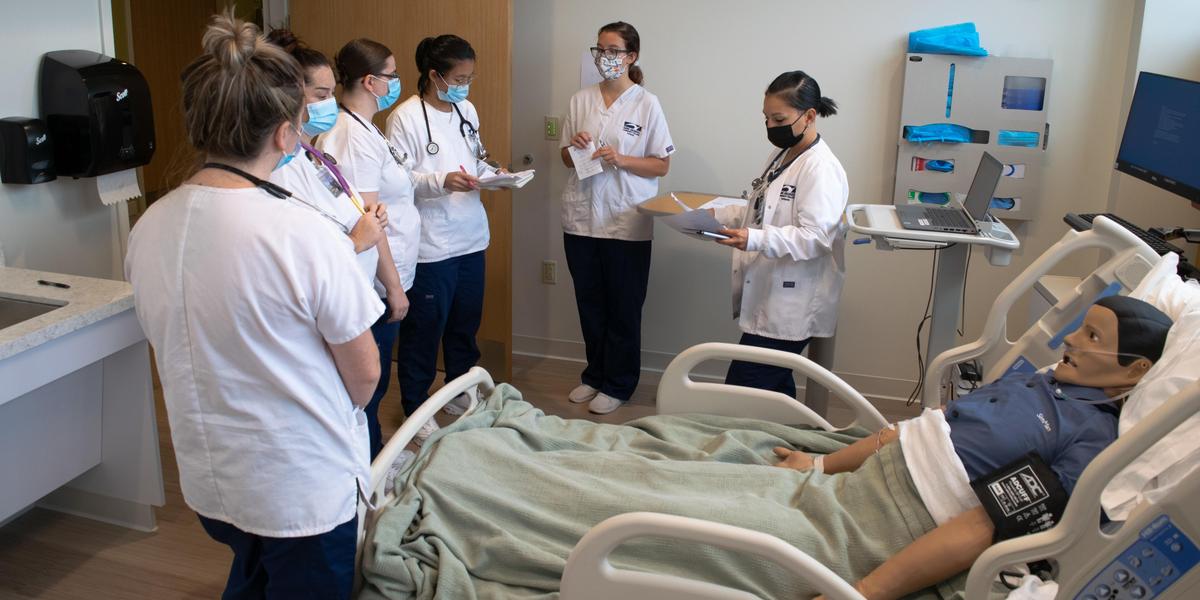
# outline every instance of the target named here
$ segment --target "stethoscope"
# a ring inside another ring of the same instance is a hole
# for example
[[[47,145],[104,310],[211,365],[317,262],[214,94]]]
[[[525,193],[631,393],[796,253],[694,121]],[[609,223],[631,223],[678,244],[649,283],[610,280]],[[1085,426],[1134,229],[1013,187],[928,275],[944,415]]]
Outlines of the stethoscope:
[[[402,155],[391,143],[383,133],[372,123],[372,127],[368,127],[357,115],[342,104],[338,104],[340,109],[348,114],[357,122],[362,126],[369,131],[373,130],[384,139],[385,143],[397,166],[402,166],[408,157],[407,153]]]
[[[460,120],[459,128],[461,135],[478,160],[485,162],[490,155],[483,145],[477,129],[472,123],[464,118],[456,103],[450,103]],[[426,130],[429,141],[425,148],[429,155],[437,155],[441,147],[433,141],[426,104],[422,98],[421,105]]]
[[[338,226],[344,234],[349,235],[351,230],[335,217],[317,206],[298,197],[285,188],[274,183],[259,178],[238,168],[221,163],[207,162],[201,168],[211,168],[225,171],[241,177],[272,196],[281,199],[294,201],[315,211]]]

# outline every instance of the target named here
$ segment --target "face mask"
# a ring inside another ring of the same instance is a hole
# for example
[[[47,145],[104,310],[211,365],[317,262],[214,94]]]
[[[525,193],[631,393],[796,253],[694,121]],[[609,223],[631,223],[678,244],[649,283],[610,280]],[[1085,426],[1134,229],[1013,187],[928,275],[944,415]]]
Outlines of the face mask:
[[[620,78],[626,72],[626,67],[622,56],[612,57],[601,56],[597,60],[597,68],[602,77],[606,80],[615,80]]]
[[[384,110],[390,107],[398,100],[401,89],[401,85],[399,79],[388,79],[388,92],[383,96],[376,96],[379,110]]]
[[[336,99],[332,97],[316,102],[307,105],[308,119],[304,124],[302,128],[304,134],[311,136],[315,136],[327,131],[335,124],[337,118],[338,110]]]
[[[275,171],[281,169],[291,161],[298,153],[302,151],[301,141],[298,139],[295,145],[292,153],[284,153],[272,170]],[[299,132],[297,132],[298,136]]]
[[[444,91],[440,89],[437,90],[437,95],[440,100],[456,104],[463,101],[467,98],[469,90],[469,84],[465,85],[449,85],[439,73],[439,77],[448,89]]]
[[[802,118],[797,116],[797,119],[790,124],[782,125],[771,127],[767,127],[767,139],[775,146],[782,149],[787,149],[792,147],[799,143],[803,138],[807,130],[808,124],[798,136],[792,132],[792,126]]]

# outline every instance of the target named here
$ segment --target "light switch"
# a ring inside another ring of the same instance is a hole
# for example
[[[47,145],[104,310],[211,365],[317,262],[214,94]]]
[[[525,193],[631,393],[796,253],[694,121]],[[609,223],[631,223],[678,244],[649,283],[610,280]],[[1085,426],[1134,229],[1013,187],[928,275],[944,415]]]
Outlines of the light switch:
[[[546,140],[552,140],[556,141],[560,139],[561,135],[561,118],[556,116],[544,116],[544,132]]]

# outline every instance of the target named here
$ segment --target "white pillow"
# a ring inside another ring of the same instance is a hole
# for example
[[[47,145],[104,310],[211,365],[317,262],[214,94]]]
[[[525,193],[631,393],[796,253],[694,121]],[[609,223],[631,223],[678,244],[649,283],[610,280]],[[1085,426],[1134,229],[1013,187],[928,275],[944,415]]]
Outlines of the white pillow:
[[[1177,255],[1165,255],[1130,295],[1151,303],[1172,318],[1174,323],[1168,335],[1163,354],[1135,388],[1122,409],[1119,420],[1119,434],[1125,434],[1177,392],[1200,377],[1200,286],[1194,281],[1183,282],[1176,274]],[[1115,520],[1124,520],[1142,500],[1153,501],[1165,495],[1175,485],[1200,465],[1200,437],[1194,433],[1200,430],[1200,415],[1193,415],[1116,475],[1102,493],[1101,501],[1108,516]]]

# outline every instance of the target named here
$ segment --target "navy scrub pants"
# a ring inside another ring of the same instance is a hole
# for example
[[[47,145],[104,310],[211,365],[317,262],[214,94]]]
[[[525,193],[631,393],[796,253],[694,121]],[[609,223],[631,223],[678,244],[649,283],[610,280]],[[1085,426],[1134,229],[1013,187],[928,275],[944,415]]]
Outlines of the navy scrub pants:
[[[792,369],[742,361],[732,361],[724,383],[779,392],[794,398],[796,397],[796,388]],[[743,333],[738,344],[786,351],[796,354],[802,354],[811,338],[796,341],[782,340],[747,333]]]
[[[484,250],[435,262],[417,264],[414,284],[408,295],[411,310],[401,323],[397,359],[397,374],[405,415],[411,415],[428,397],[430,388],[436,376],[437,354],[440,341],[447,381],[459,377],[476,365],[480,357],[476,336],[480,326],[484,299],[485,271]]]
[[[198,515],[203,528],[215,540],[230,547],[234,555],[222,600],[294,599],[333,600],[350,599],[353,590],[357,524],[357,516],[323,534],[293,538],[273,538],[248,533],[228,523]]]
[[[617,400],[627,401],[636,389],[640,375],[640,343],[642,310],[647,292],[652,245],[651,241],[631,241],[564,234],[564,249],[573,284],[585,347],[587,365],[581,376],[582,382]]]
[[[385,311],[371,328],[374,339],[377,345],[381,366],[380,377],[375,391],[370,401],[364,409],[368,424],[371,459],[376,457],[382,449],[382,440],[381,427],[378,413],[381,402],[389,387],[393,351],[401,323],[399,322],[387,323],[391,310],[386,298],[381,298],[385,305]]]

